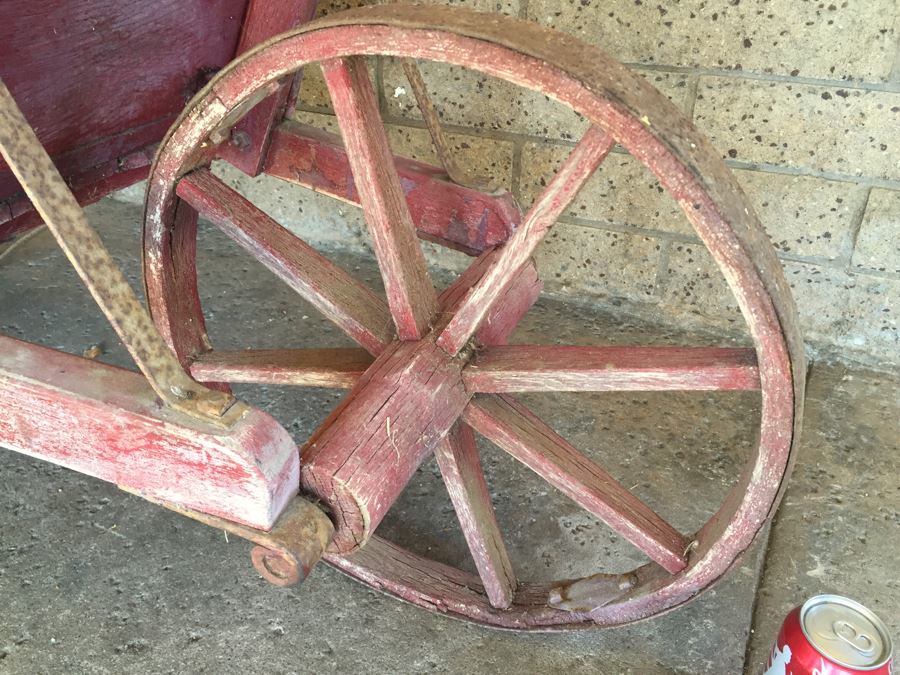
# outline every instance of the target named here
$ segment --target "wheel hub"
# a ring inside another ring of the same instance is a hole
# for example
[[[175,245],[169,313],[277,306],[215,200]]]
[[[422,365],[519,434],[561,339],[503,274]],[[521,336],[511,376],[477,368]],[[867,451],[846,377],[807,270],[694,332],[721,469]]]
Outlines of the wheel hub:
[[[463,385],[462,370],[471,354],[471,349],[452,357],[435,344],[436,330],[420,341],[394,341],[383,351],[316,435],[309,439],[301,451],[302,462],[301,481],[303,489],[316,496],[331,508],[337,526],[331,550],[346,553],[364,544],[407,484],[422,461],[431,453],[461,415],[471,397]]]

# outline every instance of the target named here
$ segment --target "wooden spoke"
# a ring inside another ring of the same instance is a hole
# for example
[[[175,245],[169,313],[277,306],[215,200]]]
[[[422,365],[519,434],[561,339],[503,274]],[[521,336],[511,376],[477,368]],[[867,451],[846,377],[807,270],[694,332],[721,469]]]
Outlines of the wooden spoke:
[[[207,169],[198,169],[182,178],[177,187],[177,195],[219,227],[231,238],[283,280],[369,352],[375,354],[379,353],[392,334],[388,309],[381,298],[298,238],[221,181]]]
[[[474,397],[464,412],[464,419],[476,430],[604,522],[672,574],[686,567],[687,540],[648,506],[632,494],[605,471],[563,439],[519,402],[508,396],[493,395]]]
[[[534,202],[519,228],[506,244],[496,261],[469,293],[459,310],[438,338],[438,343],[447,353],[456,354],[476,331],[493,304],[506,289],[520,268],[532,254],[547,232],[613,147],[615,141],[609,134],[597,127],[591,126],[550,183]]]
[[[409,212],[385,131],[378,111],[376,97],[370,82],[365,62],[360,56],[328,60],[322,63],[322,70],[345,143],[348,157],[385,285],[388,301],[400,340],[417,340],[428,332],[438,309],[437,297],[428,273],[423,253],[418,244],[415,227]]]
[[[300,349],[213,351],[201,355],[190,366],[191,375],[199,381],[303,386],[347,389],[352,388],[373,361],[371,355],[363,349],[343,348],[328,349]]]
[[[452,151],[448,140],[440,124],[439,113],[435,108],[428,94],[427,86],[415,61],[410,59],[401,59],[401,64],[405,75],[411,87],[423,120],[431,138],[432,145],[444,170],[451,181],[460,185],[473,185],[478,182],[468,175],[458,164]],[[492,192],[485,183],[484,187],[486,192]]]
[[[657,391],[758,390],[760,385],[755,350],[748,348],[666,347],[603,347],[514,345],[487,347],[463,372],[465,385],[468,391],[491,393],[537,391]]]
[[[543,287],[533,260],[529,259],[520,268],[507,288],[489,310],[476,334],[477,342],[486,345],[500,345],[506,342],[521,319],[536,301]],[[444,319],[449,321],[466,298],[466,294],[484,275],[491,268],[502,253],[501,249],[496,248],[487,251],[480,256],[441,293],[439,302]]]
[[[436,459],[465,537],[491,605],[498,608],[507,608],[512,603],[516,585],[511,563],[501,536],[480,461],[474,435],[470,427],[463,423],[457,423],[434,451]]]
[[[506,343],[524,316],[537,300],[543,287],[543,283],[539,277],[537,269],[533,259],[529,259],[519,270],[505,291],[498,297],[483,320],[476,334],[476,341],[482,345],[502,345]]]
[[[164,241],[161,253],[167,264],[159,266],[160,273],[158,277],[153,277],[159,287],[149,294],[151,311],[155,323],[181,363],[186,366],[195,355],[208,351],[211,347],[207,333],[197,285],[196,263],[198,214],[189,204],[179,200],[174,211],[172,225]],[[166,302],[153,302],[160,296],[164,296]],[[186,317],[197,318],[185,321]]]

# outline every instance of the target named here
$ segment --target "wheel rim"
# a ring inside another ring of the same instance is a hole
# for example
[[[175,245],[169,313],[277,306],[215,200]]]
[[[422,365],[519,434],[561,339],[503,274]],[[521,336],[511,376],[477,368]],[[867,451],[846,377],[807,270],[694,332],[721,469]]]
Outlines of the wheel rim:
[[[576,110],[643,162],[676,199],[721,269],[748,324],[757,355],[762,404],[759,447],[717,513],[689,541],[693,547],[685,568],[671,575],[654,562],[635,570],[639,583],[612,602],[591,612],[563,611],[546,605],[551,583],[519,584],[509,608],[492,607],[479,577],[424,558],[374,537],[362,548],[348,555],[330,554],[327,561],[353,577],[420,606],[494,626],[518,629],[553,629],[616,625],[642,619],[682,604],[719,579],[745,552],[777,505],[799,428],[805,364],[793,306],[776,257],[749,205],[716,152],[657,91],[600,52],[554,32],[507,18],[449,9],[384,6],[337,14],[271,41],[226,68],[191,103],[160,148],[149,182],[145,228],[145,277],[151,309],[165,336],[183,360],[209,350],[194,275],[192,242],[196,215],[175,197],[176,184],[191,167],[204,164],[203,142],[258,90],[310,62],[374,55],[436,60],[468,68],[544,93]],[[414,318],[405,321],[410,339],[419,338]],[[469,403],[466,422],[478,422]],[[459,339],[447,350],[454,353],[466,339]]]

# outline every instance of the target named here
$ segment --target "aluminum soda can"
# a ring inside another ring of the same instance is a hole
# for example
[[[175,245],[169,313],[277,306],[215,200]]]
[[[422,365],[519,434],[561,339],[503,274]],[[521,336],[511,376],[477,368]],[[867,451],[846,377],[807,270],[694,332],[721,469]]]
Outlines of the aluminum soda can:
[[[820,595],[812,598],[788,614],[780,630],[763,675],[892,675],[892,642],[885,625],[875,614],[858,602],[836,595]]]

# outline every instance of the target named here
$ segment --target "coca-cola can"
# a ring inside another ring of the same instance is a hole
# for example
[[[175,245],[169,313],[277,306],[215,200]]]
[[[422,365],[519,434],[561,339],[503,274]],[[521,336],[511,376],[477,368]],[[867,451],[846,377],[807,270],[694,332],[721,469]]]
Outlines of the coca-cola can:
[[[874,613],[859,603],[838,595],[820,595],[812,598],[788,614],[780,630],[763,675],[846,675],[865,674],[892,675],[892,642],[885,625]]]

